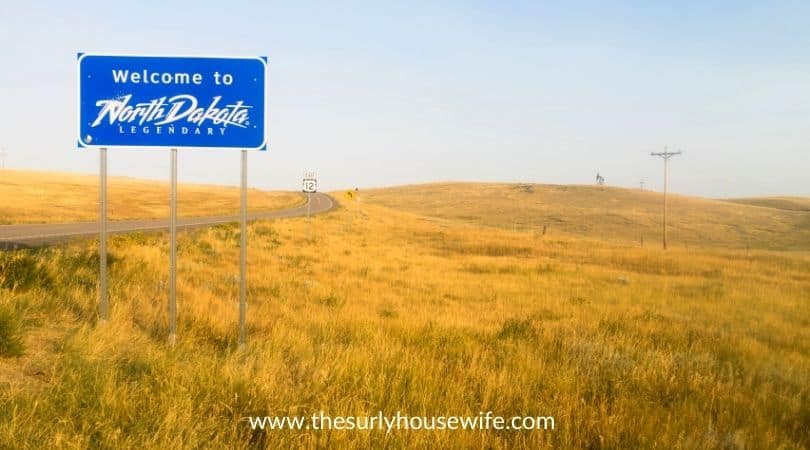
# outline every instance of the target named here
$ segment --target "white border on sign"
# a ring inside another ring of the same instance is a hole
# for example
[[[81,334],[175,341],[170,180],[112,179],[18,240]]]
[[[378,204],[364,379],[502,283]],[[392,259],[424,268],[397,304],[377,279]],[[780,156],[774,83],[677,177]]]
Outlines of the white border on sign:
[[[168,149],[172,148],[183,149],[241,150],[248,150],[267,151],[269,128],[269,112],[268,71],[269,61],[267,57],[249,56],[226,56],[204,55],[167,55],[151,54],[103,53],[77,52],[77,92],[78,96],[77,103],[77,140],[79,149],[89,148],[94,149],[106,148],[125,149]],[[264,66],[264,116],[263,139],[262,144],[256,147],[218,147],[196,146],[146,146],[118,145],[103,145],[87,144],[82,140],[81,131],[81,61],[88,56],[129,57],[160,58],[187,58],[210,59],[259,60]]]
[[[302,191],[306,193],[316,193],[317,191],[317,178],[304,178],[302,184]],[[310,182],[314,186],[310,189],[307,189],[307,188]]]

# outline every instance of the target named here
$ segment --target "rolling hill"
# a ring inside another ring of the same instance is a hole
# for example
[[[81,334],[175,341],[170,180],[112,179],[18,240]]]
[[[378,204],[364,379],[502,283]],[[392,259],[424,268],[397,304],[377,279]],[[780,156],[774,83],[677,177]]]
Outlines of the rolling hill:
[[[662,195],[656,192],[601,186],[473,183],[435,183],[369,190],[361,193],[364,201],[442,220],[521,230],[592,238],[628,244],[659,245],[661,237]],[[810,250],[810,212],[802,208],[810,203],[810,199],[798,198],[743,199],[726,201],[676,195],[669,195],[669,245],[685,247],[751,248],[775,250]]]
[[[785,196],[778,197],[763,197],[747,198],[729,199],[725,201],[741,204],[786,210],[810,212],[810,198]]]

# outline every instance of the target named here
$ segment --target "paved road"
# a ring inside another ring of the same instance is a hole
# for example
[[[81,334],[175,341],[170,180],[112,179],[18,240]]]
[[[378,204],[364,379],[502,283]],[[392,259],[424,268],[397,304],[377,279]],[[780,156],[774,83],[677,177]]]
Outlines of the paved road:
[[[97,237],[99,232],[99,222],[76,222],[78,223],[0,225],[0,250],[28,247],[32,247],[62,242],[77,238]],[[108,221],[107,228],[109,234],[116,234],[137,231],[165,230],[169,228],[169,218],[158,220],[142,220]],[[238,222],[240,216],[214,216],[212,217],[198,217],[178,218],[177,229],[185,229],[198,228],[223,223]],[[305,216],[307,212],[307,204],[293,208],[248,214],[248,220],[272,219]],[[326,212],[334,208],[335,202],[327,194],[317,193],[311,195],[311,214]]]

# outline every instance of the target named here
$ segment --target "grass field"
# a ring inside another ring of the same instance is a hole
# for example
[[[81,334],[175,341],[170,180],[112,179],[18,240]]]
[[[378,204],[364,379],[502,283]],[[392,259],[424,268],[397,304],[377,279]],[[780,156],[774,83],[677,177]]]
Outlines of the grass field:
[[[729,199],[726,201],[742,204],[771,208],[787,210],[810,212],[810,198],[798,197],[772,197],[750,198]]]
[[[179,344],[167,347],[167,237],[161,234],[133,234],[110,239],[112,320],[98,324],[96,290],[97,253],[94,242],[0,254],[0,448],[294,448],[298,447],[399,448],[807,448],[810,444],[810,259],[809,253],[679,247],[663,253],[656,245],[641,247],[589,236],[508,228],[489,200],[463,206],[463,215],[476,216],[487,228],[468,220],[437,220],[376,205],[371,201],[410,202],[415,193],[381,193],[312,219],[313,241],[306,240],[306,218],[250,224],[248,346],[237,350],[238,228],[234,224],[180,233],[178,282]],[[322,410],[333,415],[409,414],[414,415],[473,415],[490,410],[499,415],[554,416],[556,429],[529,431],[252,431],[243,418],[254,415],[310,415]]]
[[[363,200],[444,220],[513,229],[542,230],[544,226],[551,235],[587,237],[630,245],[661,245],[662,193],[602,186],[535,185],[526,184],[436,183],[366,191],[362,193]],[[726,201],[671,195],[669,199],[669,240],[671,245],[686,247],[752,248],[778,250],[810,250],[810,199],[793,197],[730,200]]]
[[[0,204],[0,225],[14,223],[46,223],[88,221],[98,221],[99,180],[97,176],[11,170],[1,170],[0,175],[0,190],[3,200]],[[108,216],[110,220],[135,219],[155,219],[168,217],[169,185],[165,183],[120,177],[108,177]],[[239,188],[201,185],[178,184],[178,216],[237,215],[239,210]],[[302,195],[291,192],[268,192],[248,189],[248,204],[251,210],[264,211],[302,204],[306,201]]]

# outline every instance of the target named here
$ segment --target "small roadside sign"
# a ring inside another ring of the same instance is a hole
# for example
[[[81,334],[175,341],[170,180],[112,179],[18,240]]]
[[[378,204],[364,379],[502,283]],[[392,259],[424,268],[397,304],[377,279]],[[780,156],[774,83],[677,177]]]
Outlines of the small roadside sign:
[[[308,193],[313,193],[317,192],[317,179],[315,176],[314,172],[305,172],[303,179],[303,192]]]

